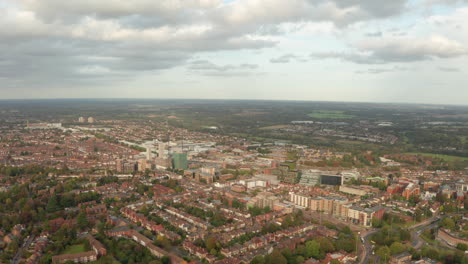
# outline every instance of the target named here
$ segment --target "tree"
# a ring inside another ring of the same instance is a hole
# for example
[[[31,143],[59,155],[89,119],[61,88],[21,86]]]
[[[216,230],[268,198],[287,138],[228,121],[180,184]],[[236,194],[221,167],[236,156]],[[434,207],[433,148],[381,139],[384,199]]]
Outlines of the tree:
[[[418,208],[418,210],[417,208],[414,214],[414,218],[416,222],[421,222],[422,220],[423,215],[422,211]]]
[[[406,251],[406,247],[401,243],[399,242],[395,242],[391,244],[390,249],[391,255],[394,255],[399,254],[405,251]]]
[[[297,256],[296,261],[296,263],[300,263],[299,264],[304,262],[305,260],[303,256]]]
[[[213,237],[208,237],[205,242],[206,249],[209,251],[211,251],[211,250],[216,248],[216,239]]]
[[[80,212],[77,217],[77,225],[80,230],[84,230],[88,227],[89,223],[89,222],[85,213],[84,212]]]
[[[337,240],[335,246],[337,251],[338,250],[344,250],[348,252],[352,252],[355,248],[355,241],[353,240],[355,239],[342,237]]]
[[[52,213],[60,210],[60,209],[57,197],[56,195],[52,195],[49,199],[47,204],[46,206],[46,210],[48,213]]]
[[[164,264],[170,264],[171,262],[170,257],[166,256],[164,256],[161,258],[161,262]]]
[[[171,247],[171,243],[170,240],[163,235],[157,235],[156,241],[155,242],[157,245],[166,249],[169,249]]]
[[[321,248],[323,252],[327,253],[334,252],[335,250],[335,248],[333,244],[328,238],[324,237],[319,237],[315,240],[320,243],[320,248]]]
[[[447,198],[444,194],[440,193],[437,193],[435,199],[437,201],[441,203],[445,203],[448,199]]]
[[[265,264],[265,258],[263,256],[259,255],[257,256],[255,256],[253,260],[252,259],[251,264]]]
[[[443,219],[441,223],[441,226],[448,229],[453,230],[455,227],[455,223],[453,219],[448,217],[447,217]]]
[[[349,226],[345,226],[341,231],[346,234],[352,234],[352,232]]]
[[[233,199],[232,203],[232,207],[234,208],[241,209],[245,207],[245,205],[243,203],[236,199]]]
[[[427,257],[433,259],[438,259],[440,255],[440,253],[437,249],[427,246],[423,246],[423,247],[421,251],[421,255],[425,257]]]
[[[285,227],[283,228],[287,228],[293,226],[293,219],[291,215],[287,215],[284,219],[283,223],[281,224]]]
[[[305,256],[305,251],[306,253],[305,246],[303,245],[298,245],[295,252],[298,255]]]
[[[448,203],[444,204],[445,205],[441,206],[441,211],[445,212],[446,213],[450,213],[455,211],[456,209],[456,207],[454,205],[450,204],[446,204]]]
[[[416,195],[411,195],[409,198],[409,203],[413,205],[415,205],[420,201],[420,197]]]
[[[286,264],[288,263],[287,260],[281,253],[278,249],[274,249],[272,253],[265,258],[265,263],[268,264]]]
[[[456,248],[462,251],[467,251],[468,249],[468,245],[464,244],[458,243]]]
[[[377,256],[381,257],[381,260],[384,262],[382,263],[387,263],[390,257],[390,249],[386,246],[379,248],[376,253]]]
[[[411,237],[411,235],[409,231],[405,229],[401,229],[399,230],[400,240],[403,241],[409,241]]]
[[[195,245],[199,247],[205,247],[205,243],[201,238],[197,238],[193,243]]]
[[[65,193],[67,194],[62,195],[60,201],[60,205],[64,208],[71,207],[75,205],[75,199],[74,195],[70,193]]]
[[[99,222],[97,226],[98,232],[99,235],[103,236],[105,235],[104,231],[105,231],[106,224],[102,222]]]
[[[142,234],[147,237],[152,237],[152,235],[153,235],[151,231],[147,230],[143,230]]]
[[[306,251],[305,249],[306,257],[310,258],[311,257],[312,257],[316,259],[319,259],[320,255],[320,245],[317,241],[313,240],[311,241],[306,242]]]

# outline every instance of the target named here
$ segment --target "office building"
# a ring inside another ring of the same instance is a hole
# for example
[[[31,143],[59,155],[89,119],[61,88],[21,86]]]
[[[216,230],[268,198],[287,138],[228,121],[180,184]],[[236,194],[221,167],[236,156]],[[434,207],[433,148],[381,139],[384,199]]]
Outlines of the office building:
[[[172,165],[173,169],[184,170],[188,168],[188,166],[187,153],[173,153],[172,156]]]

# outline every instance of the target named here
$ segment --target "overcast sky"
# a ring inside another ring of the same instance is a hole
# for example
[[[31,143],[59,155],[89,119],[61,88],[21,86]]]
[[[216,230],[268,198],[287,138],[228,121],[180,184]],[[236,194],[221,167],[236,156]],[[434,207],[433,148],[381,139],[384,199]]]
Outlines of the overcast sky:
[[[429,103],[454,104],[468,104],[468,0],[224,0],[19,0],[0,0],[0,99],[17,98],[177,98],[266,99]]]

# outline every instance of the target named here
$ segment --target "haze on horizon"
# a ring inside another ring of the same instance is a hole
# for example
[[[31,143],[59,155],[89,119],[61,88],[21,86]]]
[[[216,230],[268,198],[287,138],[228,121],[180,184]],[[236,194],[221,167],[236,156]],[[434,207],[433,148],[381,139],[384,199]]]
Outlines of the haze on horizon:
[[[157,1],[147,0],[122,1],[118,0],[83,1],[79,0],[0,0],[0,99],[76,98],[187,98],[386,102],[401,102],[468,105],[468,0],[400,0],[386,1],[364,0],[164,0]]]

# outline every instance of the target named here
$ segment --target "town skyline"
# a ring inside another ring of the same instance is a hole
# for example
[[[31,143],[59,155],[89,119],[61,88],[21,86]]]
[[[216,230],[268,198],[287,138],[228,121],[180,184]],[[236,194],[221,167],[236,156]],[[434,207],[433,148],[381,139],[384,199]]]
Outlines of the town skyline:
[[[0,262],[16,264],[120,263],[177,264],[388,264],[465,264],[468,224],[465,218],[468,206],[468,151],[467,147],[468,107],[403,104],[385,104],[290,101],[218,100],[112,100],[69,99],[65,100],[1,100],[0,108]]]

